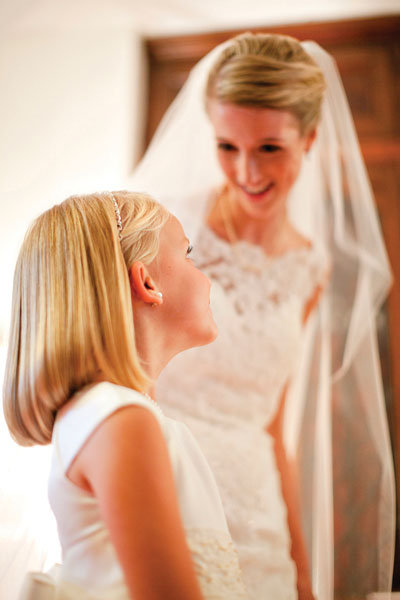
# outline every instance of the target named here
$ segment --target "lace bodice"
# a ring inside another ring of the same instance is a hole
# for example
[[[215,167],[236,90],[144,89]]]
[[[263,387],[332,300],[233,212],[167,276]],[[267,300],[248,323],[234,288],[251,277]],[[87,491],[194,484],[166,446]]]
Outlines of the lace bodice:
[[[274,415],[283,387],[295,369],[298,357],[302,331],[302,323],[305,306],[318,285],[324,280],[328,262],[322,252],[313,247],[290,251],[279,257],[269,258],[260,247],[241,241],[234,245],[225,242],[204,225],[194,249],[194,261],[212,280],[211,302],[213,314],[219,329],[218,339],[209,346],[192,350],[176,358],[161,378],[160,386],[168,388],[167,381],[170,376],[176,381],[176,374],[179,370],[179,387],[187,385],[189,390],[194,381],[200,388],[195,403],[185,407],[185,411],[207,419],[223,420],[224,423],[257,424],[264,426]],[[168,403],[177,406],[182,395],[178,394],[173,398],[168,398]]]

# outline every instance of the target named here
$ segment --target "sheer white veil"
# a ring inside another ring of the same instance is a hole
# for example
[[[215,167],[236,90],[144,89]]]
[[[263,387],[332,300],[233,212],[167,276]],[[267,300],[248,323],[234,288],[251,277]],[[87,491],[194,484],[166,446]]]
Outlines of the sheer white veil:
[[[289,212],[294,225],[329,254],[331,265],[330,281],[315,314],[306,327],[303,352],[299,358],[298,374],[292,383],[285,410],[285,441],[288,453],[299,461],[304,525],[312,567],[313,589],[319,600],[323,600],[390,590],[393,565],[395,518],[394,478],[377,343],[377,317],[391,284],[391,275],[373,198],[343,86],[333,58],[315,42],[303,42],[303,47],[321,67],[328,84],[316,141],[303,163],[301,172],[289,198]],[[187,81],[165,115],[148,149],[129,182],[130,188],[151,193],[179,217],[191,239],[195,240],[211,194],[224,181],[216,157],[214,136],[204,108],[204,91],[209,69],[228,41],[214,49],[193,68]]]

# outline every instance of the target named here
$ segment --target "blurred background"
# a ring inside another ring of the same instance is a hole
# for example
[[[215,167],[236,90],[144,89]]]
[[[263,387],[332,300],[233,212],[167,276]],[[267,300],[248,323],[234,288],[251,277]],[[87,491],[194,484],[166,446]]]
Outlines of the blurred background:
[[[314,39],[335,56],[345,85],[373,188],[395,279],[391,294],[380,316],[379,339],[388,415],[396,464],[398,491],[400,478],[400,289],[400,0],[141,0],[0,0],[0,363],[6,342],[11,298],[12,275],[18,249],[27,226],[37,214],[73,193],[123,188],[152,135],[163,113],[183,83],[191,66],[215,45],[235,33],[243,30],[283,32],[302,39]],[[400,590],[400,569],[397,565],[394,587]],[[0,434],[6,436],[2,422]]]

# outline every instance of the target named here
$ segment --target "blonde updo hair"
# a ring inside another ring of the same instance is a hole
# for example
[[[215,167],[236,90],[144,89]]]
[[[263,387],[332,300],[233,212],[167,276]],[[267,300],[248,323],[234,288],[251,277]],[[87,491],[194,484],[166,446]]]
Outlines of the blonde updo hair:
[[[71,197],[50,209],[37,218],[26,234],[15,268],[10,337],[3,393],[4,413],[10,431],[15,440],[22,445],[50,443],[56,413],[77,390],[101,378],[140,391],[146,390],[150,382],[141,365],[136,347],[128,270],[136,260],[149,264],[158,254],[160,232],[169,215],[168,211],[147,195],[128,192],[113,192]],[[122,219],[122,236],[119,240],[113,195],[117,201]]]
[[[214,99],[223,102],[252,107],[290,111],[298,120],[301,134],[306,134],[316,128],[320,117],[322,100],[325,88],[325,81],[321,69],[296,39],[285,35],[245,33],[235,37],[223,51],[210,71],[206,88],[206,99]]]

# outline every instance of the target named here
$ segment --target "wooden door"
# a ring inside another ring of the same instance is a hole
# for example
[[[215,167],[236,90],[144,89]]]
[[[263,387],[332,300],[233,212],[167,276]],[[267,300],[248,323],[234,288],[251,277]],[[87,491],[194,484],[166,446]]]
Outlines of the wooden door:
[[[400,16],[305,24],[276,27],[262,27],[251,31],[264,31],[289,34],[301,40],[312,39],[319,43],[335,57],[341,74],[353,115],[362,150],[373,188],[387,248],[394,275],[394,283],[386,304],[378,320],[378,335],[387,409],[396,468],[397,495],[400,499],[400,342],[400,244]],[[183,84],[192,66],[216,45],[240,32],[230,31],[207,34],[149,39],[146,44],[149,67],[149,98],[147,122],[146,145],[151,138],[163,114]],[[400,556],[396,557],[394,589],[400,589]]]

